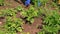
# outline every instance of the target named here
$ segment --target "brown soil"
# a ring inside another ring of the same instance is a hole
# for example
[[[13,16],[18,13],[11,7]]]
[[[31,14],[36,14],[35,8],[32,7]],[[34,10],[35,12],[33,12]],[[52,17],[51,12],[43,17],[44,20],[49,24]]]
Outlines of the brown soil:
[[[0,6],[0,9],[12,8],[14,8],[20,5],[22,5],[22,7],[24,7],[23,3],[19,3],[13,0],[5,0],[5,3],[8,3],[7,6]],[[19,2],[21,2],[20,0]],[[10,4],[10,5],[9,6],[9,4]]]
[[[0,25],[3,25],[5,21],[5,18],[4,17],[0,17]]]
[[[23,26],[24,30],[22,31],[26,32],[30,32],[30,34],[35,34],[41,30],[36,27],[40,25],[41,25],[42,21],[41,18],[35,18],[35,22],[34,23],[30,25],[28,24],[24,24]]]
[[[41,26],[42,28],[42,23],[41,25],[42,21],[40,16],[39,18],[35,18],[34,23],[32,24],[28,24],[28,23],[23,25],[22,27],[24,28],[23,31],[23,32],[27,32],[25,33],[29,32],[31,34],[35,34],[41,30],[41,29],[37,27],[39,26],[40,27]],[[20,18],[21,16],[19,11],[17,14],[17,18]],[[19,32],[18,34],[20,34]]]
[[[31,34],[35,34],[41,30],[36,27],[40,25],[41,25],[42,21],[41,18],[35,18],[35,19],[34,23],[30,25],[28,24],[24,24],[22,27],[24,28],[23,32],[29,32]],[[13,0],[5,0],[6,2],[10,2],[12,4],[8,6],[0,6],[0,10],[3,9],[10,8],[14,8],[18,6],[18,5],[22,5],[20,6],[25,7],[21,1],[20,2],[20,3],[17,2]],[[4,20],[5,19],[0,19],[0,23],[1,21],[3,24]],[[17,15],[18,19],[20,17],[20,13],[18,13]],[[19,34],[20,34],[20,33],[19,32]]]

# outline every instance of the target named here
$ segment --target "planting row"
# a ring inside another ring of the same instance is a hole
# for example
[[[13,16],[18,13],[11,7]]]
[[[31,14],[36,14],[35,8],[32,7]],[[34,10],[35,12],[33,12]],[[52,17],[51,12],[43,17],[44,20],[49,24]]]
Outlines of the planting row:
[[[22,34],[24,34],[23,31],[25,29],[22,27],[23,24],[26,24],[29,23],[30,26],[32,23],[34,23],[34,18],[42,17],[42,20],[43,22],[42,22],[42,26],[41,27],[42,27],[41,31],[36,34],[59,34],[60,31],[60,14],[59,14],[59,10],[56,4],[52,2],[52,4],[50,5],[48,7],[46,6],[48,4],[46,3],[48,0],[45,1],[44,0],[41,0],[42,6],[40,6],[40,8],[35,7],[36,5],[33,5],[33,6],[31,5],[29,9],[27,9],[26,10],[20,6],[16,7],[16,8],[8,8],[8,9],[0,10],[0,18],[3,17],[5,19],[5,23],[3,24],[3,26],[0,26],[0,28],[1,30],[0,30],[0,34],[17,34],[17,32],[21,32]],[[19,18],[16,17],[17,15],[18,11],[20,15]],[[51,9],[51,7],[57,7],[57,8],[54,9]],[[30,34],[30,33],[27,33]],[[43,7],[45,7],[43,8]],[[34,2],[34,1],[33,1]],[[44,2],[43,1],[44,1]],[[37,9],[36,9],[37,8]],[[40,26],[39,27],[40,27]]]

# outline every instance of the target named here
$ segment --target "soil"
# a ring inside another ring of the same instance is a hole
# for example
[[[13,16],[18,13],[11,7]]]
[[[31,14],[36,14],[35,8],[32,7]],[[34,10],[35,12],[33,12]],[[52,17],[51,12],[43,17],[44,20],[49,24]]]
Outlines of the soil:
[[[35,22],[34,23],[30,25],[28,24],[24,24],[23,26],[24,30],[22,31],[26,32],[30,32],[30,34],[35,34],[41,30],[41,29],[36,28],[40,25],[43,25],[41,24],[42,22],[41,18],[35,18]]]
[[[27,23],[26,25],[25,23],[22,25],[23,29],[24,27],[23,32],[27,32],[25,33],[29,32],[31,34],[35,34],[41,30],[42,28],[41,29],[42,25],[42,21],[40,16],[39,18],[35,18],[34,23],[30,24]],[[17,16],[15,17],[20,18],[21,17],[20,12],[17,12]],[[20,34],[19,31],[18,34]],[[38,26],[39,26],[39,27],[38,28]]]
[[[28,24],[24,24],[22,27],[24,28],[23,32],[29,32],[31,34],[37,34],[37,32],[38,32],[43,28],[39,29],[41,28],[37,26],[41,26],[42,24],[41,25],[42,21],[40,17],[39,18],[35,18],[35,19],[34,23],[30,25]],[[27,8],[26,8],[20,0],[17,0],[20,2],[17,2],[13,0],[5,0],[5,2],[8,2],[12,4],[8,6],[9,5],[5,6],[0,6],[0,10],[3,9],[10,8],[14,8],[18,6],[19,5],[20,5],[24,8],[29,9]],[[5,20],[0,18],[0,24],[3,24]],[[19,11],[17,14],[17,18],[21,17],[20,16]],[[19,32],[18,34],[20,34]]]

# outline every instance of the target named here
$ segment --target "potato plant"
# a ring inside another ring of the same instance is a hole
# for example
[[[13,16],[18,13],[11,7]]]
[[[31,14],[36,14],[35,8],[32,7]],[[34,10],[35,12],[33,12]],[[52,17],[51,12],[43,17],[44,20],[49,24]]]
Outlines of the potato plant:
[[[58,4],[59,2],[59,0],[51,0],[55,3]]]
[[[41,5],[41,4],[40,0],[31,0],[31,4],[35,6],[33,7],[40,7]]]
[[[0,10],[0,17],[3,17],[4,16],[2,12]]]
[[[13,8],[9,9],[1,10],[2,16],[16,16],[17,10],[15,10]]]
[[[23,28],[21,27],[23,24],[23,23],[22,19],[14,17],[13,16],[13,20],[12,17],[8,16],[7,18],[6,16],[6,22],[4,26],[4,27],[8,32],[6,33],[11,33],[22,32]]]
[[[31,0],[31,3],[36,7],[40,7],[42,5],[46,5],[44,4],[48,3],[49,0]]]
[[[6,21],[4,25],[5,26],[3,26],[6,31],[6,34],[16,34],[16,32],[22,32],[23,28],[21,27],[23,24],[23,23],[22,19],[16,17],[17,9],[10,8],[12,9],[9,9],[1,10],[0,13],[1,18],[2,16],[5,17]]]
[[[28,10],[22,11],[21,14],[22,16],[27,17],[26,20],[31,23],[35,22],[34,21],[34,17],[38,17],[38,10],[34,10],[34,7],[30,6],[32,7]]]
[[[42,26],[41,27],[43,27],[41,28],[42,30],[40,30],[40,32],[38,32],[37,34],[58,34],[59,31],[60,29],[60,14],[58,13],[58,10],[56,10],[56,9],[59,9],[57,8],[55,9],[55,10],[54,9],[51,9],[52,6],[54,8],[54,7],[57,7],[56,3],[52,2],[52,4],[48,3],[49,0],[31,0],[31,1],[33,5],[30,5],[30,7],[28,7],[28,9],[25,8],[25,9],[22,6],[18,6],[16,8],[11,8],[10,9],[9,8],[4,10],[0,10],[0,17],[5,17],[5,19],[6,20],[5,23],[3,24],[2,28],[4,28],[4,30],[0,30],[1,33],[0,34],[17,34],[17,32],[21,32],[21,34],[25,34],[26,32],[23,32],[23,28],[22,25],[24,24],[25,25],[25,23],[28,23],[32,25],[32,23],[34,23],[34,18],[37,18],[37,17],[42,17],[42,20],[43,22],[42,22]],[[30,4],[30,1],[27,1],[26,4],[28,4],[26,6]],[[1,1],[0,4],[2,5],[2,4],[4,4],[3,0],[2,1],[0,0]],[[17,18],[17,13],[19,12],[20,14],[18,15],[18,18]],[[30,34],[28,31],[27,34]],[[23,0],[21,0],[22,1],[25,2],[25,0],[24,1]],[[29,2],[29,3],[27,3],[27,2]],[[34,27],[33,28],[35,30]],[[36,25],[39,26],[39,25]],[[43,5],[41,6],[41,5]],[[48,5],[46,6],[46,5]],[[3,3],[2,3],[3,2]],[[49,5],[50,4],[50,5]],[[48,6],[48,7],[47,6]],[[29,25],[30,26],[30,25]]]
[[[0,0],[0,5],[3,6],[4,4],[4,0]]]
[[[37,34],[49,34],[47,33],[52,34],[58,34],[58,32],[60,29],[60,13],[59,15],[58,10],[49,10],[48,13],[47,11],[45,15],[47,16],[43,17],[44,18],[43,23],[43,27],[42,31]],[[49,13],[50,13],[50,14],[49,15]]]
[[[17,6],[15,9],[15,10],[20,11],[24,10],[23,9],[22,6]]]
[[[2,30],[0,30],[0,34],[4,34],[6,33]]]

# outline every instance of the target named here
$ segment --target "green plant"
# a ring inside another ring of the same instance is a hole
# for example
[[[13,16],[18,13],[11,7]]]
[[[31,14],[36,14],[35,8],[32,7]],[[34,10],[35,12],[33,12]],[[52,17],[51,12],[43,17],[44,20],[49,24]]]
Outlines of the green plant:
[[[4,13],[1,15],[6,16],[16,16],[17,11],[12,8],[9,9],[1,10],[1,13]]]
[[[60,29],[60,14],[59,16],[58,11],[54,10],[53,11],[52,9],[50,14],[46,14],[46,17],[44,19],[43,24],[44,22],[43,29],[48,32],[53,32],[53,34],[56,33],[57,34],[59,29]]]
[[[32,7],[28,10],[23,11],[22,10],[21,15],[28,18],[25,19],[31,23],[35,22],[34,21],[34,17],[38,17],[38,10],[33,10],[35,9],[31,6]]]
[[[22,19],[16,17],[17,10],[12,8],[9,9],[1,10],[0,13],[1,18],[3,16],[5,16],[6,21],[4,25],[5,26],[3,26],[6,31],[6,33],[4,34],[16,34],[16,32],[22,32],[23,28],[21,27],[23,24],[23,23]]]
[[[11,33],[22,32],[22,29],[24,28],[20,27],[24,24],[23,23],[22,19],[14,17],[13,18],[9,16],[7,16],[6,19],[6,24],[5,22],[4,27],[8,32],[6,33]]]
[[[33,6],[36,7],[40,7],[41,5],[40,0],[31,0],[31,4],[35,5]]]
[[[41,3],[45,5],[48,1],[49,3],[49,0],[40,0]]]
[[[45,31],[40,31],[36,34],[45,34]]]
[[[0,10],[0,17],[3,17],[4,16],[2,12]]]
[[[34,0],[30,1],[33,2],[35,7],[39,6],[38,5],[38,3],[41,3],[39,5],[44,5],[50,0]]]
[[[22,11],[23,10],[22,6],[17,6],[15,9],[18,11]]]
[[[0,34],[5,34],[5,32],[1,30],[0,29]]]
[[[0,0],[0,5],[4,5],[4,0]]]

